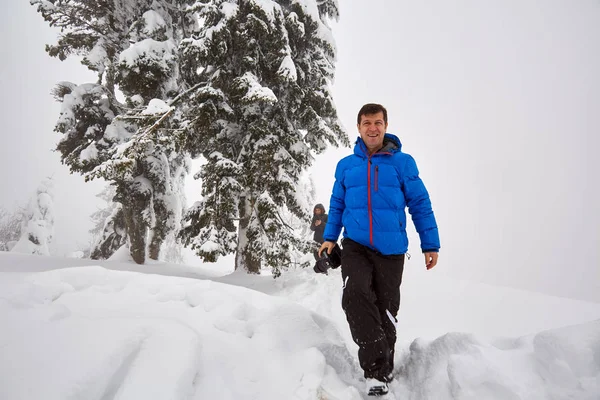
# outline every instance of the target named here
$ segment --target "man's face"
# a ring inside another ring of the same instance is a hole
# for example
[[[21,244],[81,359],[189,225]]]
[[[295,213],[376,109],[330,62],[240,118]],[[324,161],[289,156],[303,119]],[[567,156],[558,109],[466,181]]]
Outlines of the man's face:
[[[358,129],[362,139],[370,153],[372,153],[380,149],[383,145],[383,140],[388,124],[384,120],[383,112],[379,112],[375,114],[362,115],[360,124],[358,124]]]
[[[322,214],[322,210],[320,208],[316,208],[315,210],[314,208],[314,214],[318,215]]]

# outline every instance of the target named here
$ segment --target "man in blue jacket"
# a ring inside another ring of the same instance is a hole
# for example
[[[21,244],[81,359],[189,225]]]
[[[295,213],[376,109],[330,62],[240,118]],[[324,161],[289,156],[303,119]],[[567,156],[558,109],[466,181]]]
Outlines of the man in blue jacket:
[[[359,346],[358,358],[366,379],[368,395],[377,396],[386,394],[392,377],[394,350],[396,339],[396,318],[400,301],[400,291],[405,255],[408,249],[405,207],[410,213],[419,236],[427,270],[436,266],[440,246],[438,230],[428,193],[419,175],[415,160],[409,155],[401,151],[401,143],[395,135],[386,133],[388,122],[386,109],[380,104],[365,104],[358,113],[357,124],[360,135],[354,148],[354,154],[346,157],[337,163],[334,185],[330,201],[329,216],[324,235],[325,241],[319,249],[319,255],[325,249],[331,252],[343,228],[342,253],[342,276],[344,284],[342,303],[353,339]]]

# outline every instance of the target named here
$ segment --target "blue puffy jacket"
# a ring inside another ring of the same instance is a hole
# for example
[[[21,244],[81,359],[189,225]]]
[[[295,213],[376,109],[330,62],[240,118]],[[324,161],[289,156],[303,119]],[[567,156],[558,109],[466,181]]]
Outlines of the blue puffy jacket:
[[[395,135],[385,134],[383,148],[370,156],[362,139],[358,137],[353,154],[340,160],[336,168],[334,185],[330,202],[328,222],[324,234],[325,240],[335,242],[344,226],[344,236],[386,255],[407,253],[408,248],[405,207],[408,208],[417,231],[420,237],[422,251],[438,251],[440,247],[438,230],[428,193],[419,175],[415,161],[410,155],[401,152],[401,142]]]

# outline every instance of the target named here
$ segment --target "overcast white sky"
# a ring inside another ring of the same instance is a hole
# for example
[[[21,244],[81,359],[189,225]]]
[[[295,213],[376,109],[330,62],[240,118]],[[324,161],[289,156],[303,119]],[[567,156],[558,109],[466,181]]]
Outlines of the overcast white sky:
[[[357,109],[366,102],[380,102],[389,109],[390,131],[400,136],[404,150],[415,157],[430,193],[440,228],[442,244],[440,263],[433,272],[600,302],[600,190],[597,186],[600,162],[595,154],[600,144],[600,2],[596,0],[514,0],[498,2],[444,1],[340,0],[341,20],[333,27],[338,46],[337,74],[334,91],[339,113],[353,141],[356,136],[355,122]],[[45,55],[44,44],[54,41],[55,35],[25,0],[1,4],[0,29],[3,38],[1,71],[2,152],[0,162],[0,204],[8,206],[24,202],[44,176],[53,174],[57,183],[56,252],[76,250],[76,242],[86,235],[87,217],[95,207],[93,196],[102,186],[98,184],[83,184],[80,176],[70,176],[56,153],[50,152],[59,135],[52,132],[59,110],[49,93],[55,83],[64,79],[79,83],[95,79],[75,62],[60,62]],[[350,150],[340,150],[320,156],[315,166],[318,200],[328,206],[335,163]],[[417,238],[412,235],[410,268],[422,267]]]

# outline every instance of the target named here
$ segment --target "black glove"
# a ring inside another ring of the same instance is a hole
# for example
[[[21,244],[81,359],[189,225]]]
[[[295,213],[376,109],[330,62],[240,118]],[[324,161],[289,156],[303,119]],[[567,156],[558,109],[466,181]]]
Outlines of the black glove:
[[[341,249],[337,243],[332,250],[331,254],[328,254],[326,250],[323,251],[321,257],[317,260],[313,269],[317,273],[327,273],[328,268],[337,269],[341,264]]]

